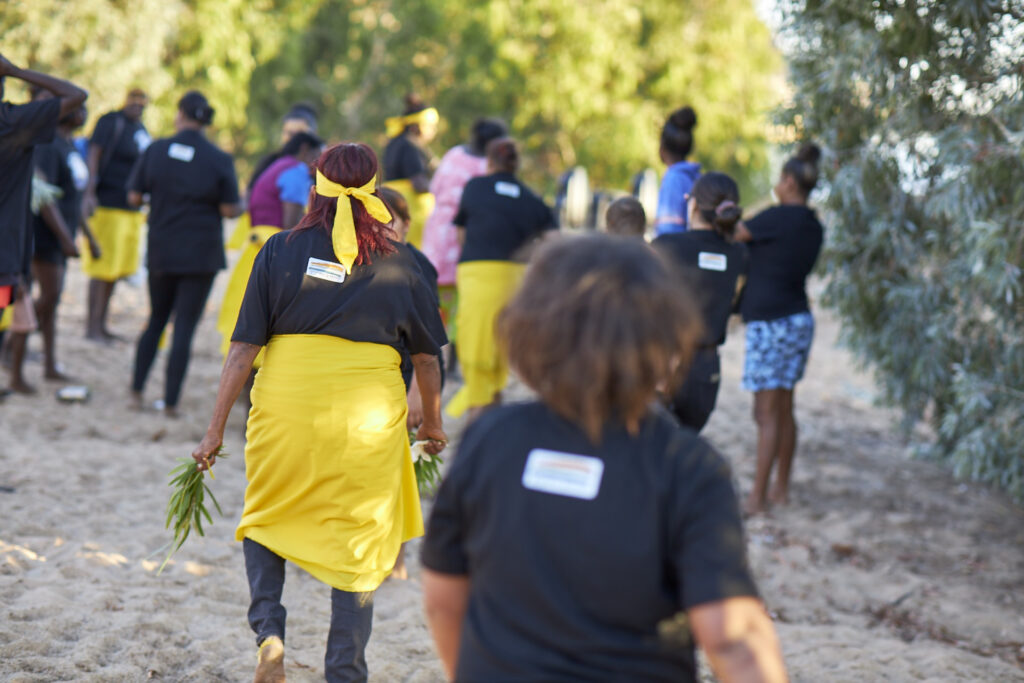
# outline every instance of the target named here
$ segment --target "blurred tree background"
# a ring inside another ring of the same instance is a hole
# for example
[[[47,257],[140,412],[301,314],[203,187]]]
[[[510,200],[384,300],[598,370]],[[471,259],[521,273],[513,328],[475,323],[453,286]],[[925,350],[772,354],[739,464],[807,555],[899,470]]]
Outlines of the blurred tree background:
[[[1017,0],[874,0],[870,2],[786,0],[782,40],[790,62],[795,93],[785,119],[801,137],[822,141],[826,148],[826,201],[830,234],[824,262],[828,277],[826,301],[843,316],[845,343],[877,374],[889,402],[902,408],[910,424],[924,417],[935,429],[937,440],[923,449],[926,454],[949,462],[958,474],[1002,486],[1019,500],[1024,499],[1024,72],[1024,6]]]
[[[120,105],[127,87],[137,84],[149,90],[154,102],[144,119],[156,135],[168,134],[176,100],[189,87],[203,90],[218,110],[214,136],[243,161],[250,161],[277,144],[280,119],[294,101],[309,101],[320,112],[321,132],[330,139],[361,139],[382,148],[385,117],[401,113],[403,95],[414,91],[441,111],[443,122],[435,154],[466,139],[471,121],[482,115],[504,116],[526,149],[528,179],[550,191],[557,176],[571,165],[585,165],[595,185],[625,188],[633,174],[647,166],[662,169],[656,153],[661,123],[673,108],[691,103],[698,111],[695,157],[708,166],[735,174],[750,199],[767,192],[769,143],[765,140],[767,114],[781,101],[785,87],[781,60],[749,0],[592,0],[489,0],[472,3],[438,0],[8,0],[0,6],[1,51],[13,61],[71,78],[90,90],[91,120]]]

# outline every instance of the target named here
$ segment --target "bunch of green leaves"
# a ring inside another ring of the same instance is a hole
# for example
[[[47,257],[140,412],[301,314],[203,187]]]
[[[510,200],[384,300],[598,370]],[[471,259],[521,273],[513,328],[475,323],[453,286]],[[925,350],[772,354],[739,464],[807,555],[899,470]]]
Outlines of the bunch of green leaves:
[[[167,516],[164,528],[172,528],[173,523],[174,538],[169,551],[157,573],[161,573],[169,560],[188,538],[193,529],[201,536],[205,536],[202,524],[203,517],[208,523],[212,523],[212,518],[205,506],[205,498],[208,494],[219,515],[224,515],[211,490],[204,480],[204,472],[197,469],[195,460],[190,457],[179,459],[179,464],[169,474],[172,478],[168,485],[174,489],[167,506]],[[219,446],[213,455],[219,458],[227,457]],[[212,471],[208,468],[211,478],[215,478]]]

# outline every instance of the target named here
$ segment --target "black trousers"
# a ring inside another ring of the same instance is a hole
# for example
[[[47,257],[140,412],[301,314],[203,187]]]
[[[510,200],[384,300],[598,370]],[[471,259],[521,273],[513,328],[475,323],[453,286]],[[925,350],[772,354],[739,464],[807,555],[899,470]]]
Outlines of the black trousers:
[[[717,347],[699,349],[694,356],[691,367],[685,380],[672,398],[671,410],[680,422],[698,432],[704,427],[715,407],[720,384],[720,362]]]
[[[149,321],[138,342],[133,375],[132,390],[142,392],[156,356],[161,336],[172,315],[174,316],[174,332],[166,368],[165,396],[164,400],[167,407],[177,406],[190,357],[193,338],[211,289],[216,273],[184,274],[158,273],[150,272],[148,281],[151,305]]]
[[[330,683],[365,683],[367,676],[365,649],[371,634],[374,592],[359,593],[342,591],[332,588],[331,596],[332,604],[331,621],[325,657],[325,678]],[[285,560],[272,551],[246,537],[242,543],[250,589],[251,600],[248,616],[250,626],[257,637],[257,646],[274,634],[284,640],[286,611],[281,603],[285,574]]]

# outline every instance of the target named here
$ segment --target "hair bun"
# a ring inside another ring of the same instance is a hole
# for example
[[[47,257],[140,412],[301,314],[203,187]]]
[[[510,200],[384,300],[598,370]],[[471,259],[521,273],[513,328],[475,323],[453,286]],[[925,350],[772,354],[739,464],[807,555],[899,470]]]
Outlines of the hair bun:
[[[821,156],[821,150],[815,143],[804,143],[796,153],[795,158],[803,162],[813,164],[817,164]]]
[[[671,113],[669,120],[672,125],[683,130],[691,130],[697,125],[697,117],[695,112],[691,106],[685,106]]]

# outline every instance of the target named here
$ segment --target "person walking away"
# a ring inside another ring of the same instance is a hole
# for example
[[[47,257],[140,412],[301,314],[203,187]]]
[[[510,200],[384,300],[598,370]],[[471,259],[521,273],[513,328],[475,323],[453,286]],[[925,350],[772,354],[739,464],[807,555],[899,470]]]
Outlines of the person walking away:
[[[725,173],[710,172],[701,176],[694,185],[688,203],[688,232],[664,234],[654,240],[653,246],[660,251],[679,269],[689,286],[680,296],[696,297],[702,313],[703,331],[687,376],[670,400],[670,409],[682,423],[700,433],[714,409],[720,385],[720,360],[718,349],[725,342],[729,318],[736,308],[745,283],[749,258],[746,247],[734,241],[736,226],[742,214],[737,183]]]
[[[668,166],[659,189],[658,205],[655,221],[655,232],[657,236],[678,232],[684,232],[687,228],[687,196],[701,172],[700,164],[686,160],[693,150],[693,130],[697,123],[697,118],[693,108],[686,106],[673,112],[664,125],[660,137],[659,155],[662,161]]]
[[[439,351],[446,338],[436,304],[410,252],[394,241],[388,212],[376,192],[377,158],[365,144],[340,144],[326,150],[317,163],[316,185],[309,212],[295,229],[272,236],[257,256],[222,375],[216,403],[207,433],[193,453],[200,471],[216,461],[227,417],[262,346],[267,351],[253,388],[245,456],[248,485],[236,539],[242,542],[251,596],[249,619],[259,649],[256,681],[284,681],[285,608],[281,603],[286,561],[291,561],[331,587],[331,623],[325,655],[325,676],[328,681],[366,681],[365,648],[371,633],[374,591],[393,569],[401,543],[422,534],[421,511],[406,422],[406,395],[399,368],[401,350],[410,352],[424,403],[423,423],[416,436],[432,455],[441,452],[447,440],[441,426]]]
[[[465,384],[451,400],[445,410],[455,418],[468,410],[470,420],[474,420],[485,407],[499,402],[509,373],[505,353],[498,347],[494,332],[494,322],[498,313],[516,291],[523,271],[523,249],[545,232],[556,229],[554,214],[542,200],[516,177],[520,161],[518,146],[512,138],[499,138],[490,142],[487,148],[489,175],[472,179],[466,185],[454,223],[458,229],[462,249],[457,269],[458,307],[456,324],[459,333],[456,350]]]
[[[127,180],[137,160],[152,141],[141,119],[149,99],[143,90],[135,88],[129,91],[123,109],[103,115],[97,122],[89,143],[87,161],[90,180],[83,198],[83,211],[100,246],[101,256],[95,259],[89,253],[83,254],[83,270],[89,277],[86,325],[86,337],[92,341],[109,342],[119,338],[108,329],[109,306],[117,281],[135,273],[139,268],[141,232],[145,217],[127,201]]]
[[[298,224],[305,212],[313,182],[312,175],[315,162],[324,149],[323,140],[308,132],[298,132],[291,137],[275,155],[265,170],[254,180],[248,194],[250,225],[244,247],[231,273],[218,316],[217,328],[222,337],[221,354],[226,356],[255,256],[270,237],[283,229],[289,229]]]
[[[175,416],[190,356],[192,342],[217,271],[225,267],[222,218],[236,217],[240,212],[238,185],[232,158],[207,140],[204,131],[213,122],[214,110],[200,92],[190,91],[180,99],[175,120],[176,135],[155,142],[145,152],[128,180],[129,199],[133,206],[140,206],[146,193],[151,198],[147,253],[150,301],[150,317],[137,345],[131,391],[136,407],[142,407],[144,387],[155,358],[160,338],[170,318],[174,316],[174,332],[167,364],[163,407],[168,416]]]
[[[454,316],[457,307],[456,286],[456,269],[461,249],[454,221],[465,185],[470,179],[488,174],[486,148],[490,141],[508,135],[507,123],[497,118],[480,118],[473,123],[469,142],[452,148],[445,153],[429,182],[429,190],[435,199],[434,208],[425,222],[423,230],[422,249],[437,270],[439,294],[443,319],[450,339],[455,339],[457,335]],[[446,359],[446,365],[451,368],[453,359],[450,354]]]
[[[646,231],[646,215],[641,203],[633,197],[621,197],[611,202],[606,211],[606,231],[610,234],[631,237],[635,237],[643,239]]]
[[[434,198],[429,189],[430,173],[435,163],[427,147],[437,135],[439,115],[436,109],[427,105],[415,95],[409,95],[405,98],[406,106],[402,116],[387,118],[386,131],[389,139],[382,158],[384,185],[394,188],[404,196],[410,208],[411,219],[408,242],[417,247],[421,246],[424,221],[434,208]]]
[[[0,175],[0,317],[4,317],[4,310],[20,297],[24,308],[29,308],[28,280],[33,243],[30,219],[30,200],[33,170],[33,153],[35,146],[53,141],[59,120],[82,106],[89,95],[86,91],[67,81],[16,66],[0,54],[0,167],[3,171]],[[6,77],[16,78],[54,93],[54,98],[21,104],[14,104],[4,100]],[[22,381],[11,387],[15,391],[30,392],[32,388]],[[12,362],[16,353],[25,354],[24,338],[20,349],[12,348]]]
[[[703,649],[718,681],[786,681],[777,637],[748,568],[739,509],[727,462],[692,430],[681,426],[654,401],[659,386],[691,352],[701,325],[694,304],[682,296],[667,264],[642,241],[596,234],[550,241],[537,250],[520,289],[499,318],[500,333],[518,376],[540,396],[535,401],[494,408],[468,427],[435,500],[422,549],[422,578],[427,621],[449,679],[461,681],[698,681],[695,644]]]
[[[794,410],[794,386],[803,376],[814,334],[814,321],[806,291],[806,281],[816,262],[823,242],[824,229],[807,200],[818,182],[820,149],[808,142],[786,161],[774,189],[779,204],[760,213],[738,230],[738,238],[749,243],[750,257],[749,280],[740,310],[746,326],[746,346],[742,385],[754,394],[753,412],[758,431],[755,482],[744,507],[748,514],[761,514],[768,504],[788,504],[792,464],[797,445],[797,427]],[[770,493],[767,488],[774,468],[775,480]]]
[[[60,119],[54,142],[36,146],[33,159],[37,178],[58,190],[60,196],[55,201],[43,204],[33,218],[34,251],[31,267],[32,279],[38,284],[39,292],[33,303],[35,316],[43,339],[44,379],[50,381],[68,381],[69,377],[60,369],[56,359],[56,317],[65,280],[67,258],[80,255],[74,241],[81,219],[81,194],[88,182],[88,171],[85,162],[72,143],[72,133],[86,122],[87,112],[83,106]],[[23,377],[24,345],[27,341],[27,333],[19,333],[24,339],[12,334],[12,384],[28,386]],[[99,248],[87,224],[82,223],[82,230],[93,256],[99,255]],[[33,100],[54,98],[49,91],[34,86]]]

